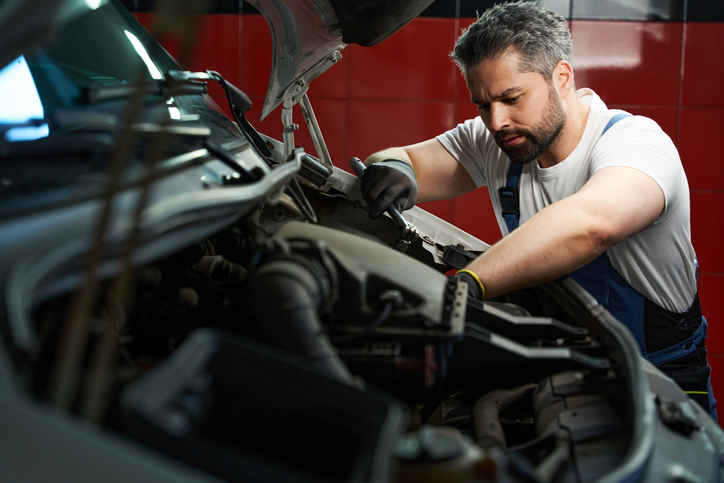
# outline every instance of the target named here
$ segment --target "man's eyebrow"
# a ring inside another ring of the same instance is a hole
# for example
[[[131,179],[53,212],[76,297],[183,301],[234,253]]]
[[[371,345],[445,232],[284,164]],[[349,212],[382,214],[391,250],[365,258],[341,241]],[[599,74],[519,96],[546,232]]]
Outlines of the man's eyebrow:
[[[516,86],[507,89],[504,91],[496,95],[492,95],[492,100],[504,98],[509,96],[513,93],[517,91],[522,89],[522,87],[520,86]],[[481,104],[485,102],[487,102],[473,98],[471,98],[472,103],[477,104]]]

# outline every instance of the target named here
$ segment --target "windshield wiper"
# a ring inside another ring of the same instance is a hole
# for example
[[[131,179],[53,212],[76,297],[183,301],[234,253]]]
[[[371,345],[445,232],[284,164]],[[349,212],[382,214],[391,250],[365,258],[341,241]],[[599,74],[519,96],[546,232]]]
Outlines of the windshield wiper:
[[[219,73],[214,71],[198,72],[172,70],[167,72],[165,79],[161,80],[150,80],[142,83],[128,84],[112,84],[90,83],[85,90],[85,97],[88,104],[118,98],[126,98],[138,93],[156,95],[166,98],[187,94],[198,94],[202,95],[207,93],[207,81],[213,80],[219,83],[224,91],[233,116],[239,127],[247,136],[262,156],[266,158],[271,156],[271,151],[259,134],[245,117],[245,113],[252,107],[251,101],[245,93],[224,79]]]
[[[186,77],[173,75],[170,71],[165,79],[158,80],[158,79],[149,80],[139,83],[106,84],[95,82],[89,84],[84,91],[85,99],[87,103],[95,103],[108,100],[122,98],[128,98],[138,93],[160,96],[164,98],[169,98],[180,95],[193,94],[203,95],[207,93],[207,88],[206,84],[197,80]]]
[[[272,155],[271,151],[254,127],[251,125],[245,117],[245,113],[252,108],[252,103],[249,97],[242,91],[227,81],[216,71],[197,72],[181,71],[169,71],[167,75],[178,83],[215,80],[223,89],[233,116],[238,126],[248,137],[261,155],[267,159]]]
[[[231,111],[238,125],[249,138],[263,157],[268,158],[273,154],[256,130],[245,117],[245,113],[252,108],[252,104],[250,98],[242,91],[224,79],[218,72],[212,71],[206,71],[207,75],[221,85],[225,93]]]

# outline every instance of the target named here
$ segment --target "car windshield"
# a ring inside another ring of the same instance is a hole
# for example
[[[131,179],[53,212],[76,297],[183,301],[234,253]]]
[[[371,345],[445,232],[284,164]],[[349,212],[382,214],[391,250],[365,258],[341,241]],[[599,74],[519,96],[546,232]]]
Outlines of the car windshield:
[[[163,78],[165,72],[171,69],[179,69],[178,65],[125,10],[119,9],[112,3],[108,3],[75,18],[61,28],[43,45],[25,52],[0,71],[0,123],[6,126],[5,141],[14,141],[34,139],[50,134],[48,125],[40,121],[49,119],[55,111],[84,108],[83,91],[89,84],[115,85]],[[30,127],[9,127],[24,123],[41,125]]]
[[[0,70],[0,200],[4,201],[55,190],[76,190],[97,185],[104,180],[121,124],[125,118],[133,88],[123,95],[94,100],[88,98],[89,85],[97,92],[107,87],[144,84],[164,79],[168,71],[181,69],[179,65],[123,7],[113,0],[74,17],[51,34],[45,43],[28,48]],[[134,122],[159,123],[170,121],[191,121],[211,128],[211,138],[219,144],[224,144],[232,139],[238,142],[239,135],[231,122],[214,108],[205,96],[185,93],[173,97],[148,94],[141,116]],[[165,158],[189,151],[189,145],[172,141]],[[136,152],[143,148],[143,143],[136,143],[129,168],[142,162],[143,154]]]

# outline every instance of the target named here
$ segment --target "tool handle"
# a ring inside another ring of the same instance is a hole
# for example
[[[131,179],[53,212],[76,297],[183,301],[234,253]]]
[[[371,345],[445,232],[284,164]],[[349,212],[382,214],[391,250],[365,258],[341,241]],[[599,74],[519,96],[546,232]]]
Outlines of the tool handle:
[[[351,168],[357,177],[361,179],[363,177],[366,167],[359,158],[355,157],[350,159],[349,164]]]

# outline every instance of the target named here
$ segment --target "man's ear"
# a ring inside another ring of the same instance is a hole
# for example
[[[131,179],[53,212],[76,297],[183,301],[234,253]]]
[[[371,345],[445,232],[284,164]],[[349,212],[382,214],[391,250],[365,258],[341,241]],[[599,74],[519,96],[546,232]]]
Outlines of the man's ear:
[[[575,89],[573,68],[567,60],[560,60],[554,68],[553,75],[553,84],[560,93],[562,97],[565,97],[571,89]]]

